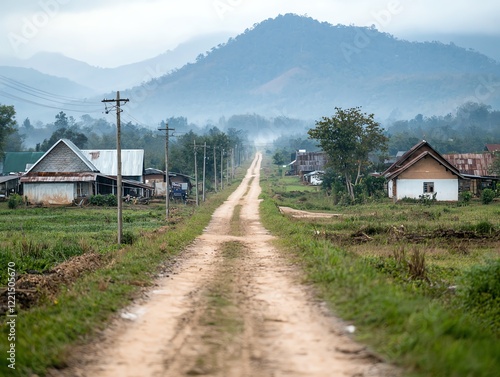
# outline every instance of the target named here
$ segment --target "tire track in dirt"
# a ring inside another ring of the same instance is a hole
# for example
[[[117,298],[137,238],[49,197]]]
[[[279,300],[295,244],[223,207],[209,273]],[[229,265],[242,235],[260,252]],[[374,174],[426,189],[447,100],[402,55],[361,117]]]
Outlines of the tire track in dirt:
[[[127,309],[134,321],[118,320],[105,332],[102,342],[92,347],[82,359],[80,366],[68,369],[68,376],[110,377],[123,376],[166,376],[170,377],[199,375],[208,376],[268,377],[289,376],[397,376],[397,371],[351,340],[344,332],[342,323],[330,315],[320,303],[313,300],[311,294],[300,282],[300,272],[272,246],[273,238],[261,224],[259,219],[260,169],[262,156],[257,154],[243,181],[227,201],[214,212],[212,219],[205,231],[180,257],[173,276],[159,280],[155,290],[150,291],[146,300]],[[238,205],[239,227],[231,226],[234,210]]]

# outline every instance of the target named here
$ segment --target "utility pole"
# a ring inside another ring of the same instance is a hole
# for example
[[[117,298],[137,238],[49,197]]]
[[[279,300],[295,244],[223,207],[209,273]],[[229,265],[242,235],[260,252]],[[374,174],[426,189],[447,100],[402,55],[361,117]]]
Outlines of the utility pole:
[[[221,147],[221,154],[220,171],[220,182],[221,190],[223,190],[223,153],[224,151]]]
[[[170,191],[169,170],[169,163],[168,159],[169,155],[169,131],[173,131],[176,129],[170,128],[168,126],[168,122],[165,123],[165,128],[160,128],[157,130],[162,131],[166,131],[165,155],[165,165],[166,187],[166,221],[168,221],[169,217],[169,211]]]
[[[196,140],[193,141],[194,145],[194,161],[195,177],[196,195],[196,205],[199,206],[199,199],[198,180],[197,161],[197,157]]]
[[[229,186],[229,159],[227,155],[226,160],[226,186]]]
[[[213,149],[213,153],[214,163],[213,161],[214,169],[214,180],[215,192],[217,192],[217,169],[216,152],[216,147],[214,144]]]
[[[206,178],[206,150],[207,146],[205,141],[204,143],[204,147],[203,166],[203,186],[202,197],[202,201],[205,202],[205,198],[206,198],[205,194],[206,184],[205,186]]]
[[[116,99],[103,99],[102,102],[105,103],[114,102],[116,109],[116,118],[117,132],[116,136],[117,142],[117,209],[118,235],[117,239],[118,245],[121,245],[123,232],[122,215],[122,176],[121,141],[121,124],[120,115],[121,111],[122,111],[120,107],[122,102],[126,103],[130,99],[120,99],[120,93],[121,92],[117,91]],[[105,113],[108,113],[107,109]]]

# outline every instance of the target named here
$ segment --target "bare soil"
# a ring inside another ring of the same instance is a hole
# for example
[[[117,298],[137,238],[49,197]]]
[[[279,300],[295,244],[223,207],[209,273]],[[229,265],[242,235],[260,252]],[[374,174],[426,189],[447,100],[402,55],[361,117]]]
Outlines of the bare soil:
[[[301,283],[301,272],[292,262],[272,245],[273,238],[261,224],[259,218],[259,175],[262,156],[258,153],[241,184],[225,203],[216,210],[209,225],[200,237],[178,257],[166,276],[159,278],[154,288],[148,291],[145,297],[126,309],[94,343],[84,347],[74,354],[67,369],[49,372],[51,376],[93,377],[140,376],[243,376],[253,377],[290,376],[398,376],[398,371],[362,345],[351,340],[345,323],[331,315],[324,304],[315,300],[310,288]],[[235,227],[235,208],[240,225]]]

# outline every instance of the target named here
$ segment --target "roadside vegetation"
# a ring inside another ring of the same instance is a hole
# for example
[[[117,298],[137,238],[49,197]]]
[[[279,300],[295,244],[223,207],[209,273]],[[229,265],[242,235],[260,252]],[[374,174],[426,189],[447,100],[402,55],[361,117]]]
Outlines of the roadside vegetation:
[[[308,282],[314,285],[320,298],[326,301],[337,315],[354,326],[356,339],[368,345],[382,357],[402,367],[406,376],[495,376],[500,368],[500,215],[500,203],[497,198],[487,204],[479,198],[444,204],[429,200],[418,200],[396,203],[379,195],[365,196],[360,205],[342,199],[341,191],[334,195],[305,186],[299,190],[300,181],[295,177],[282,177],[276,169],[269,164],[263,169],[261,215],[264,226],[279,237],[278,246],[304,266]],[[294,217],[278,209],[282,206],[303,210],[332,213],[332,218]]]
[[[0,375],[23,376],[35,374],[43,377],[49,368],[64,368],[75,347],[89,341],[119,310],[123,308],[158,276],[168,274],[175,262],[175,256],[199,235],[207,225],[214,210],[229,196],[241,179],[242,168],[233,184],[222,191],[208,196],[207,201],[199,207],[181,204],[170,206],[171,219],[165,223],[165,202],[153,202],[148,205],[125,204],[123,208],[123,235],[127,243],[118,248],[116,242],[117,223],[116,208],[108,207],[27,208],[22,205],[10,210],[7,203],[0,203],[0,262],[2,266],[14,263],[18,278],[16,285],[16,370],[7,369],[6,363],[1,363]],[[0,286],[4,288],[7,284],[7,267],[0,272]],[[3,339],[7,339],[9,329],[2,323],[1,331]],[[2,301],[2,312],[6,311],[7,303]]]

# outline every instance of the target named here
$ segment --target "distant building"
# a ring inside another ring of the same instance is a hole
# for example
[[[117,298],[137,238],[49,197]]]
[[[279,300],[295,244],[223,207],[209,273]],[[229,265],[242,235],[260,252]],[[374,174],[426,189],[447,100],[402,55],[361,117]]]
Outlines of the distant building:
[[[423,196],[434,197],[440,201],[458,201],[459,187],[459,180],[464,178],[458,169],[447,160],[433,148],[424,139],[405,153],[382,174],[388,181],[388,195],[395,200],[400,200],[406,198],[410,198],[417,199]]]
[[[117,194],[117,178],[114,176],[102,174],[97,167],[88,160],[84,153],[80,150],[69,140],[62,139],[57,142],[20,178],[24,193],[30,203],[42,203],[48,205],[66,205],[71,204],[76,200],[98,194]],[[122,195],[142,196],[149,197],[153,191],[152,187],[136,181],[123,179],[122,184]]]
[[[292,166],[293,174],[298,175],[302,177],[306,174],[316,171],[324,171],[327,163],[327,155],[324,151],[316,152],[307,152],[304,150],[300,150],[296,152],[296,157],[294,161]]]

